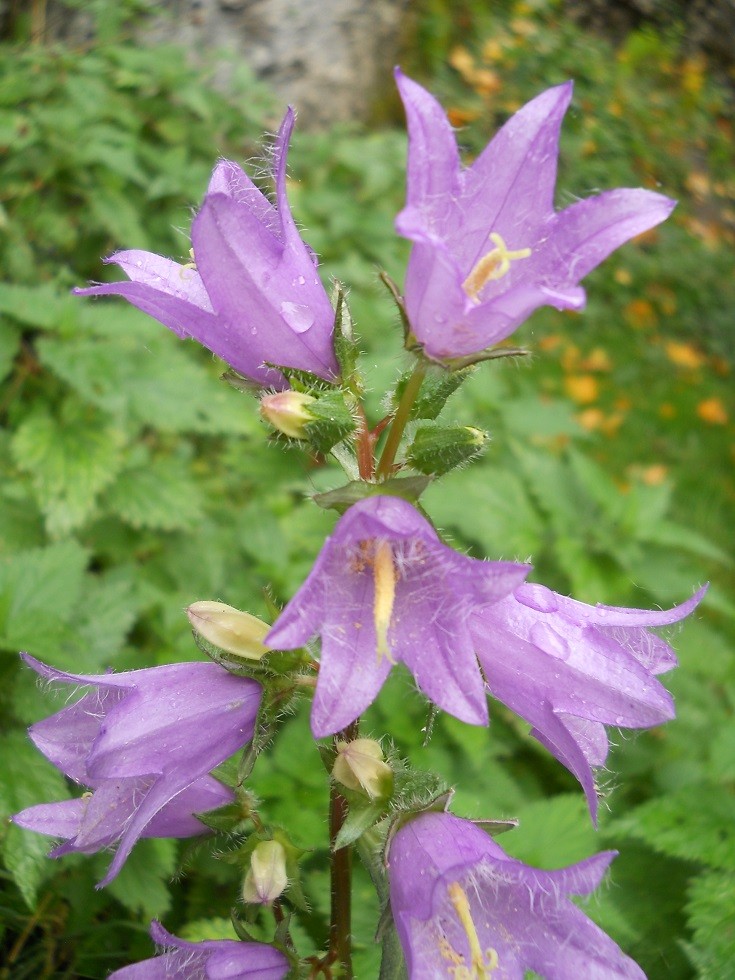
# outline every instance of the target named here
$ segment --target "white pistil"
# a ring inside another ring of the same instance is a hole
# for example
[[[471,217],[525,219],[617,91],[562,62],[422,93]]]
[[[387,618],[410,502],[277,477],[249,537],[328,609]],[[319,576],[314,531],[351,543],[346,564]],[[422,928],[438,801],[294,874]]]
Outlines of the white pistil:
[[[495,247],[488,252],[479,259],[463,283],[463,288],[465,292],[474,303],[479,302],[479,294],[487,283],[502,278],[509,270],[512,261],[529,257],[532,249],[526,248],[515,250],[509,250],[502,236],[497,233],[492,233],[488,236]]]

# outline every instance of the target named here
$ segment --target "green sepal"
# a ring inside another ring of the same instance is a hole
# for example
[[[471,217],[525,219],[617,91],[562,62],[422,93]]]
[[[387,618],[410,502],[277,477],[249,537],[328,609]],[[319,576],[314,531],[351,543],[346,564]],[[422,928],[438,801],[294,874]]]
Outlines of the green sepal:
[[[353,843],[376,824],[384,818],[388,805],[387,801],[375,801],[371,802],[363,797],[361,804],[351,802],[348,813],[334,841],[333,850],[338,850]],[[351,798],[357,797],[358,793],[350,793]]]
[[[357,368],[358,359],[361,352],[354,333],[354,323],[347,300],[347,291],[340,281],[334,280],[331,300],[335,310],[334,333],[334,351],[341,370],[341,378],[355,396],[360,397],[365,390]]]
[[[444,407],[447,401],[474,372],[474,368],[470,366],[461,370],[451,371],[436,367],[428,370],[424,379],[419,394],[414,402],[408,420],[427,419],[431,420],[436,419]],[[413,374],[413,369],[404,373],[399,379],[391,396],[393,409],[398,405],[408,382]]]
[[[479,456],[486,448],[489,438],[487,433],[474,427],[457,424],[449,425],[440,425],[431,422],[420,425],[416,430],[412,443],[407,452],[406,459],[411,467],[426,475],[441,476]]]
[[[510,348],[496,347],[494,348],[488,348],[473,354],[462,357],[448,359],[442,362],[448,371],[453,372],[462,371],[481,362],[486,361],[510,357],[521,357],[530,354],[530,350],[523,348]]]
[[[385,270],[379,271],[379,277],[390,293],[396,305],[401,321],[404,338],[404,345],[408,351],[416,349],[416,339],[412,332],[405,307],[405,302],[397,285]]]
[[[519,820],[512,818],[510,819],[499,819],[495,820],[487,819],[475,819],[471,821],[480,829],[487,833],[490,837],[495,837],[507,832],[516,829],[519,825]]]
[[[319,506],[325,509],[335,509],[341,514],[345,512],[354,504],[363,499],[374,496],[387,495],[396,496],[415,504],[423,492],[431,482],[431,477],[423,474],[417,476],[392,478],[380,483],[371,483],[363,481],[353,481],[343,486],[330,491],[314,495],[312,499]]]
[[[313,420],[304,424],[304,438],[314,449],[323,454],[327,454],[338,443],[349,437],[356,427],[356,423],[341,391],[334,390],[315,396],[316,400],[308,405],[307,412]]]

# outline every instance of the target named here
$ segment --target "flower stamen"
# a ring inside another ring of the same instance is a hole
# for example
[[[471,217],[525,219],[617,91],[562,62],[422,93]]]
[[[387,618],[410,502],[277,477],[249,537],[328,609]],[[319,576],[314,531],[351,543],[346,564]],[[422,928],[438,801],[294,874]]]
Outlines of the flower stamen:
[[[375,595],[374,600],[374,619],[376,638],[376,649],[378,664],[384,655],[392,665],[396,663],[390,652],[388,634],[394,603],[397,577],[391,545],[388,541],[377,541],[375,545],[373,564]]]
[[[510,251],[501,235],[493,232],[489,237],[495,247],[480,258],[476,263],[463,283],[463,289],[470,299],[475,303],[479,302],[479,294],[487,283],[502,278],[510,269],[511,261],[526,258],[531,255],[531,248],[526,248]]]
[[[489,948],[483,952],[475,924],[472,918],[469,900],[465,891],[458,882],[453,882],[448,888],[449,899],[459,919],[461,925],[467,937],[471,959],[471,967],[458,966],[449,970],[457,980],[487,980],[490,974],[497,968],[499,961],[497,952],[493,948]]]

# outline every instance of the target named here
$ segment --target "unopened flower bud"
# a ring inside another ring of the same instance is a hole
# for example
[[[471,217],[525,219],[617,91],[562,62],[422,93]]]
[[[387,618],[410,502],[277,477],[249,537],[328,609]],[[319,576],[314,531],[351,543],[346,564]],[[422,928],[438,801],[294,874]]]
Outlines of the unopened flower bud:
[[[258,843],[251,855],[251,866],[246,876],[243,886],[243,898],[245,902],[270,906],[282,893],[288,884],[286,865],[286,853],[282,844],[275,840],[268,840]]]
[[[484,449],[488,440],[487,433],[474,427],[459,425],[442,426],[426,424],[419,427],[416,431],[413,442],[407,454],[408,461],[412,467],[424,474],[442,475],[478,456]]]
[[[250,660],[260,660],[269,649],[262,642],[269,631],[271,627],[255,617],[226,604],[214,601],[197,601],[187,608],[187,615],[193,628],[200,638],[222,651]]]
[[[386,799],[391,795],[393,787],[393,773],[391,767],[385,762],[380,745],[376,740],[359,738],[350,742],[337,741],[336,745],[338,753],[333,766],[332,774],[336,780],[348,788],[363,792],[371,799]]]
[[[289,390],[272,394],[267,394],[262,397],[260,404],[260,411],[263,418],[279,431],[292,438],[301,439],[306,438],[305,428],[308,423],[315,420],[308,407],[317,400],[310,394]]]

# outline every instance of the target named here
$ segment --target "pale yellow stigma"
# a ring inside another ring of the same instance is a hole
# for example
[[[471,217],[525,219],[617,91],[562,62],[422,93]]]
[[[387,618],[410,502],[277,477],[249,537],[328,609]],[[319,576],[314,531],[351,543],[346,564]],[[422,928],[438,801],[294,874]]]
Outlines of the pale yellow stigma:
[[[455,964],[447,969],[449,973],[456,980],[486,980],[497,967],[499,962],[498,955],[495,949],[489,948],[483,952],[475,924],[472,918],[469,900],[465,891],[457,881],[448,886],[448,896],[468,940],[471,962],[469,966],[459,963],[463,958],[455,956],[448,956],[446,950],[440,947],[441,955]]]
[[[394,602],[397,577],[390,543],[386,541],[376,541],[373,565],[375,594],[374,599],[374,621],[376,637],[376,649],[378,664],[384,655],[391,663],[396,664],[390,652],[388,637]]]
[[[489,237],[495,247],[479,259],[463,283],[463,288],[465,292],[473,302],[479,302],[478,296],[488,281],[500,280],[508,272],[512,261],[529,257],[532,249],[526,248],[509,251],[501,234],[491,233]]]

